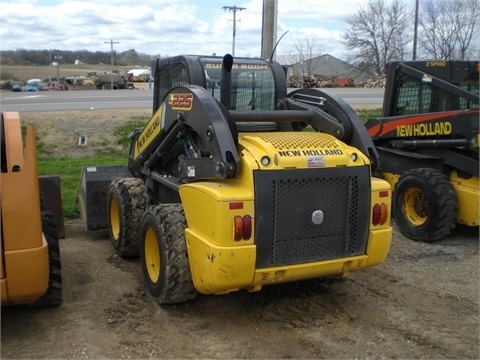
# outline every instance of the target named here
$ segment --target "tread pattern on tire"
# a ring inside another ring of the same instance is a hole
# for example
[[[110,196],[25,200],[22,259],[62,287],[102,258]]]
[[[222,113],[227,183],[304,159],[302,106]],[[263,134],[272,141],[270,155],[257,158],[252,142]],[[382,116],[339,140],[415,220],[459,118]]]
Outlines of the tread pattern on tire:
[[[160,241],[165,247],[160,249],[162,258],[160,278],[157,284],[150,284],[155,288],[152,294],[160,305],[179,303],[189,301],[196,297],[197,292],[194,287],[191,275],[186,246],[185,234],[186,222],[182,204],[163,204],[149,207],[146,214],[150,214],[155,220],[161,237]],[[145,281],[149,281],[148,275],[145,274]]]
[[[425,185],[430,188],[434,198],[436,213],[432,215],[436,218],[428,219],[422,229],[414,229],[402,215],[402,207],[395,202],[394,207],[395,217],[402,232],[407,236],[416,241],[431,242],[437,241],[442,239],[449,235],[455,226],[455,222],[458,208],[455,192],[450,182],[446,176],[440,172],[434,169],[424,168],[415,168],[403,174],[400,179],[395,188],[395,193],[399,185],[404,186],[401,181],[409,181],[413,179],[418,182],[425,181]],[[394,199],[397,200],[398,194],[394,194]]]
[[[147,189],[143,181],[137,178],[120,178],[113,181],[110,186],[109,197],[115,196],[120,209],[120,215],[121,219],[119,239],[115,240],[110,230],[110,235],[112,244],[117,252],[122,257],[137,257],[139,254],[139,246],[140,232],[143,216],[145,211],[150,204],[150,200]]]
[[[62,303],[62,281],[61,264],[60,249],[54,213],[50,211],[42,211],[42,231],[48,244],[49,266],[49,279],[47,291],[43,296],[30,305],[32,307],[38,307],[57,306]]]

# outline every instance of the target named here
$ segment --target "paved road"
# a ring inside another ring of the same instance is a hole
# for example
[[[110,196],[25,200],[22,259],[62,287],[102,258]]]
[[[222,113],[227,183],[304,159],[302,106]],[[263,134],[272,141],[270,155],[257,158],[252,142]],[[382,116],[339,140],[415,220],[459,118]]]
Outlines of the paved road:
[[[122,109],[151,108],[152,104],[153,90],[84,90],[82,91],[63,91],[41,92],[0,92],[0,107],[1,111],[17,111],[21,112],[44,111],[80,110],[97,109]],[[384,89],[366,88],[367,89],[354,88],[336,88],[334,89],[322,89],[325,91],[339,96],[353,107],[370,106],[382,106]]]
[[[116,109],[139,108],[151,108],[153,91],[149,90],[84,90],[80,91],[67,91],[33,92],[29,93],[19,92],[2,92],[0,96],[1,102],[0,106],[2,111],[17,111],[21,112],[42,111],[84,110],[95,109]]]

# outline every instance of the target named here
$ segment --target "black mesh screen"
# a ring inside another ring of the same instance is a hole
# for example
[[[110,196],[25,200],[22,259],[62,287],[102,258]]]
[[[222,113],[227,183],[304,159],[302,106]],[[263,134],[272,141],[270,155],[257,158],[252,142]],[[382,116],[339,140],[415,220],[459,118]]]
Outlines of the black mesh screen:
[[[432,92],[432,90],[428,84],[423,84],[409,77],[405,77],[400,83],[400,87],[398,95],[396,107],[394,115],[405,115],[432,112],[431,108],[438,104],[439,99],[438,96],[438,90],[436,94]]]
[[[463,81],[460,85],[460,87],[468,91],[477,95],[477,97],[480,93],[479,88],[479,82],[478,78],[474,79],[468,80]],[[463,98],[460,98],[460,109],[470,109],[479,108],[479,105],[467,100]]]
[[[160,103],[168,91],[170,91],[173,87],[178,86],[188,85],[190,82],[186,66],[183,62],[175,62],[162,67],[158,77],[158,78],[155,80],[159,82],[159,90],[157,94],[158,98],[158,103]]]
[[[232,69],[231,80],[231,86],[232,90],[231,99],[231,109],[236,110],[270,110],[275,108],[275,84],[271,68],[254,60],[251,60],[251,64],[243,64]],[[214,67],[207,67],[204,62],[207,84],[207,90],[218,100],[220,100],[221,72],[220,66]]]
[[[423,82],[407,75],[403,75],[399,83],[398,95],[394,115],[404,115],[419,114],[443,111],[448,110],[463,110],[467,109],[478,108],[478,105],[466,99],[449,93],[437,87],[432,86],[430,82]],[[479,93],[479,83],[477,78],[472,80],[465,80],[459,86],[478,95]]]
[[[232,107],[237,110],[269,110],[274,108],[274,83],[272,75],[270,71],[262,71],[248,70],[246,71],[234,71],[232,78]]]
[[[269,267],[332,259],[364,254],[367,243],[370,206],[370,184],[368,167],[352,168],[314,169],[277,171],[255,171],[255,195],[256,199],[255,218],[255,240],[257,247],[257,267]],[[323,216],[323,222],[316,224],[311,219],[319,211]]]

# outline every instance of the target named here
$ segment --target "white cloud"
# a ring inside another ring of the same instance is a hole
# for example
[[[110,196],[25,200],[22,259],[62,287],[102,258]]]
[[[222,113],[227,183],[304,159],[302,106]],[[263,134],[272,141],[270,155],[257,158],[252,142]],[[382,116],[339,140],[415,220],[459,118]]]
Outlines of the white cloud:
[[[262,0],[241,0],[231,1],[209,0],[146,0],[139,3],[122,0],[75,1],[71,0],[33,0],[29,1],[15,0],[2,0],[0,4],[0,44],[2,49],[10,50],[21,49],[48,49],[73,50],[110,51],[109,40],[116,41],[115,50],[122,51],[133,49],[145,54],[174,55],[184,53],[197,54],[226,53],[232,51],[233,12],[222,8],[226,6],[242,7],[246,10],[236,12],[238,28],[235,39],[235,55],[240,56],[259,56],[261,51]],[[346,28],[344,20],[358,9],[358,5],[368,0],[304,0],[300,1],[286,0],[278,0],[277,31],[278,38],[288,30],[287,34],[278,46],[277,53],[288,54],[291,50],[293,40],[299,36],[316,36],[325,51],[340,57],[343,51],[339,41]]]

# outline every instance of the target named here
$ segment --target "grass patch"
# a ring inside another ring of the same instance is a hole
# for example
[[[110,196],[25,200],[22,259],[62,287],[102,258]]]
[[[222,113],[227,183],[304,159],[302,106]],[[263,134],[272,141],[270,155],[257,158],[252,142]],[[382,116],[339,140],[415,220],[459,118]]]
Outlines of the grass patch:
[[[128,148],[130,145],[131,140],[130,140],[129,136],[132,131],[138,128],[143,128],[147,123],[150,117],[142,116],[138,116],[136,117],[132,117],[130,121],[120,126],[115,129],[114,133],[118,138],[117,143]]]
[[[376,108],[374,109],[357,109],[356,112],[357,114],[364,123],[368,120],[371,119],[381,117],[382,113],[382,109],[380,108]]]

